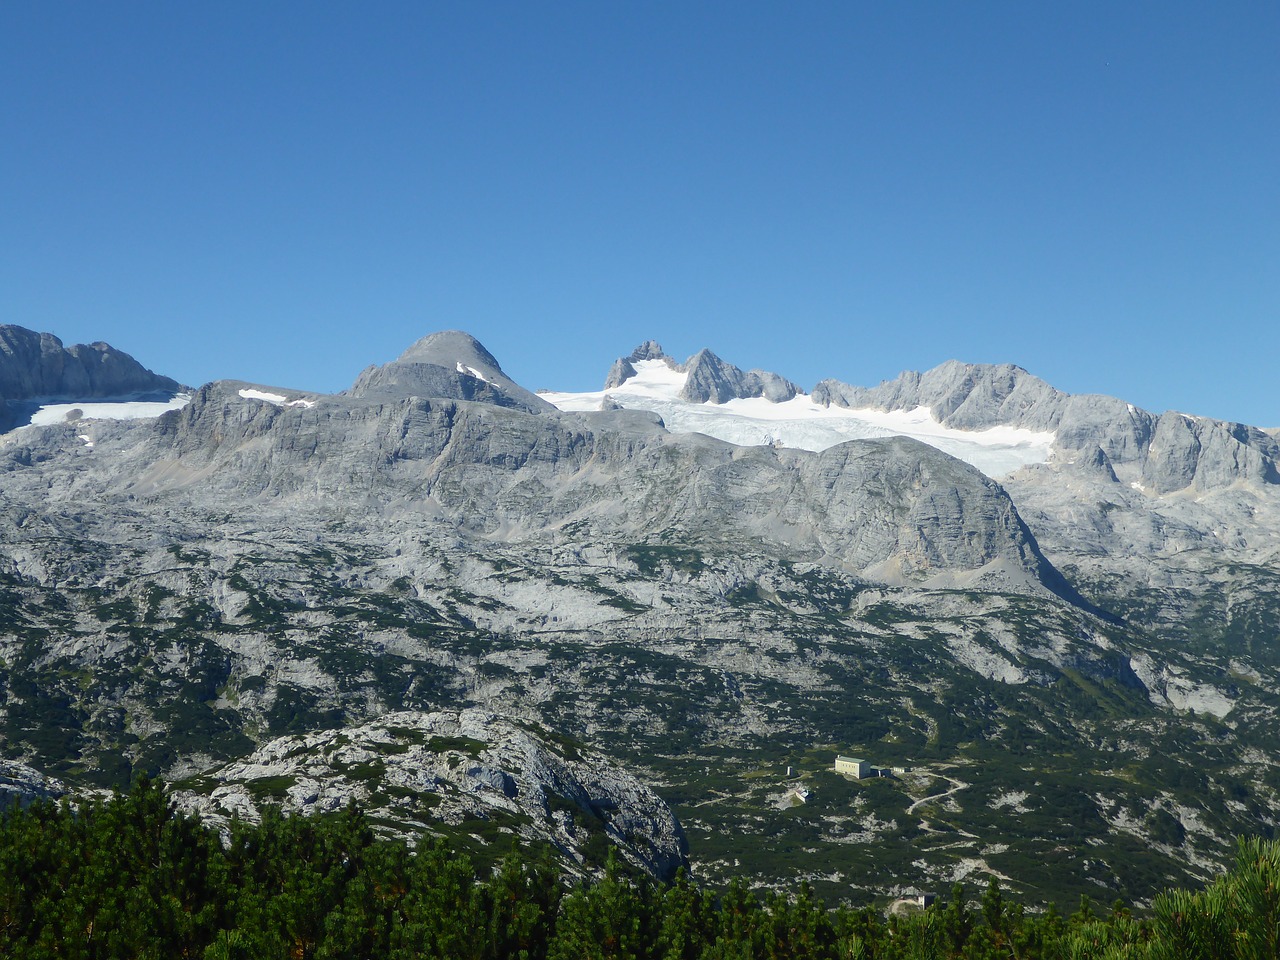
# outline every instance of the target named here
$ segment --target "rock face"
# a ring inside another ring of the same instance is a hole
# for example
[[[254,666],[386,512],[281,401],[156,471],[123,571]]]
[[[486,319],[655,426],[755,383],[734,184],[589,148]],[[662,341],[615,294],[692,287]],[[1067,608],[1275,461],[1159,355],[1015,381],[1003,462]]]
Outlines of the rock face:
[[[29,766],[12,761],[0,760],[0,814],[7,807],[15,805],[24,807],[37,800],[57,800],[68,792],[66,786],[58,780],[46,776]]]
[[[245,759],[208,771],[175,796],[181,806],[199,813],[205,822],[224,827],[233,815],[256,822],[262,803],[276,803],[287,812],[306,814],[339,810],[354,800],[387,831],[414,839],[427,832],[496,837],[501,829],[560,850],[562,860],[582,875],[602,866],[601,843],[605,839],[635,865],[657,879],[669,879],[686,863],[686,838],[668,807],[646,786],[595,751],[567,742],[553,742],[532,723],[500,717],[487,711],[473,709],[432,713],[405,712],[386,714],[376,722],[269,741]]]
[[[776,374],[759,370],[744,371],[722,360],[709,350],[703,349],[693,356],[683,365],[689,376],[680,397],[692,402],[724,403],[737,398],[764,397],[772,402],[780,402],[791,399],[800,391],[796,385]]]
[[[541,414],[468,402],[407,397],[318,397],[311,407],[247,402],[225,384],[203,386],[184,409],[160,421],[150,438],[130,434],[128,455],[111,456],[106,432],[93,436],[106,473],[78,464],[70,482],[81,497],[100,496],[109,488],[144,497],[200,490],[206,496],[264,496],[301,503],[367,504],[381,516],[449,515],[474,535],[510,541],[550,534],[568,523],[588,526],[600,536],[634,541],[661,530],[678,530],[733,541],[767,544],[781,555],[829,563],[889,583],[975,584],[988,575],[1032,589],[1060,582],[999,485],[954,458],[907,438],[855,441],[818,453],[761,447],[746,449],[697,435],[669,435],[650,419],[636,416]],[[11,471],[43,453],[16,441],[0,458]]]
[[[552,406],[508,378],[494,357],[472,337],[460,331],[446,331],[421,338],[392,363],[366,368],[346,395],[359,398],[442,397],[480,402],[538,413],[550,410]]]
[[[446,333],[427,338],[341,395],[319,396],[225,380],[202,387],[186,407],[150,421],[99,421],[34,427],[0,436],[0,739],[7,756],[80,786],[118,784],[143,771],[187,780],[192,802],[214,819],[275,801],[306,812],[360,797],[395,827],[487,840],[505,832],[552,844],[578,869],[611,841],[660,874],[678,862],[678,831],[637,783],[655,784],[688,827],[692,869],[718,881],[735,872],[774,886],[811,879],[835,897],[903,884],[932,889],[976,868],[1009,875],[1060,901],[1098,885],[1127,897],[1207,871],[1229,854],[1231,836],[1280,826],[1277,747],[1280,487],[1269,478],[1269,434],[1171,415],[1159,419],[1107,398],[1069,398],[1014,368],[947,367],[868,392],[827,383],[826,403],[930,405],[972,428],[1010,423],[1057,431],[1056,456],[998,484],[939,451],[902,438],[851,441],[817,453],[667,434],[657,416],[628,409],[569,414],[530,401],[470,337]],[[889,765],[918,764],[905,778],[863,791],[828,774],[837,750]],[[708,398],[768,387],[707,354],[688,371]],[[782,771],[793,765],[808,785],[805,811],[778,811]],[[1143,824],[1154,802],[1186,832],[1174,845]],[[618,376],[666,357],[652,342],[618,363]]]
[[[38,333],[16,325],[0,325],[0,400],[12,401],[39,398],[85,399],[122,396],[141,393],[175,393],[180,385],[170,378],[157,375],[146,369],[133,358],[105,343],[79,344],[66,348],[56,336],[48,333]]]

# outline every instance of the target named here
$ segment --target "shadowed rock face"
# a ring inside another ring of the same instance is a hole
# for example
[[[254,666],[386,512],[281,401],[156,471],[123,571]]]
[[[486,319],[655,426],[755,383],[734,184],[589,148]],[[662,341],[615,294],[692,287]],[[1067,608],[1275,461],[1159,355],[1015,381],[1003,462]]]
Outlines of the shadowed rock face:
[[[60,339],[50,333],[38,333],[15,325],[0,325],[0,400],[17,400],[53,398],[84,399],[121,396],[147,392],[176,392],[181,387],[175,380],[152,373],[130,356],[104,343],[78,344],[65,349]]]
[[[474,338],[460,331],[445,331],[421,338],[392,363],[365,368],[346,395],[354,397],[437,397],[474,401],[539,413],[554,409],[551,405],[514,382],[503,372],[497,360]]]
[[[50,333],[38,333],[16,325],[0,325],[0,408],[7,408],[12,403],[37,399],[84,400],[149,393],[173,394],[181,388],[177,381],[152,373],[130,356],[102,342],[64,347],[60,339]],[[0,420],[8,419],[0,409]]]

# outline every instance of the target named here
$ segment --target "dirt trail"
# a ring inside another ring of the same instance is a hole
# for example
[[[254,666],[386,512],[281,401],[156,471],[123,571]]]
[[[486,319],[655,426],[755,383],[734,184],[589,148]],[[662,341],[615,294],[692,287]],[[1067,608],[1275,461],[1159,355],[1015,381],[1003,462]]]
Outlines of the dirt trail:
[[[970,786],[969,784],[949,776],[938,774],[934,775],[947,781],[953,785],[951,788],[943,792],[925,797],[913,802],[906,810],[907,815],[914,813],[917,808],[926,803],[946,797],[951,795]]]

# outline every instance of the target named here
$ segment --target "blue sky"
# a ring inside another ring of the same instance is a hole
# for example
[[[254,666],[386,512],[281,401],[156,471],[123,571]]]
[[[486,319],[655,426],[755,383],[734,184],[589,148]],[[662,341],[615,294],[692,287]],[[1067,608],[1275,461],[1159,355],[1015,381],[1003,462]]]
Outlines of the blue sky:
[[[597,389],[613,358],[652,336],[680,357],[706,345],[740,366],[771,368],[808,387],[827,375],[864,385],[950,359],[1018,363],[1068,392],[1108,392],[1159,412],[1168,408],[1280,427],[1280,4],[1273,3],[598,3],[46,3],[0,4],[0,321],[54,332],[68,342],[104,339],[186,383],[229,377],[318,390],[344,389],[367,363],[385,362],[434,329],[465,328],[486,343],[513,377],[531,388]]]

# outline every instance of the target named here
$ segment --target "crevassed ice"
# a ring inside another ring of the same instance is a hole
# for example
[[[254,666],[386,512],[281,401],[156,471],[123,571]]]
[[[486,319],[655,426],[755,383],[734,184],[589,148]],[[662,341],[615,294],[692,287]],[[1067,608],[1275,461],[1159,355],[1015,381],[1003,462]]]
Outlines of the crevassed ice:
[[[894,436],[909,436],[965,461],[991,477],[1002,477],[1026,465],[1048,462],[1055,434],[999,425],[982,431],[956,430],[936,422],[927,406],[908,411],[855,410],[817,405],[805,393],[778,404],[762,398],[734,399],[724,404],[691,403],[678,397],[687,375],[658,360],[635,361],[636,376],[610,390],[579,393],[543,392],[540,396],[565,411],[597,411],[606,397],[624,408],[652,411],[662,417],[670,432],[698,432],[739,445],[773,445],[818,451],[849,440]]]

